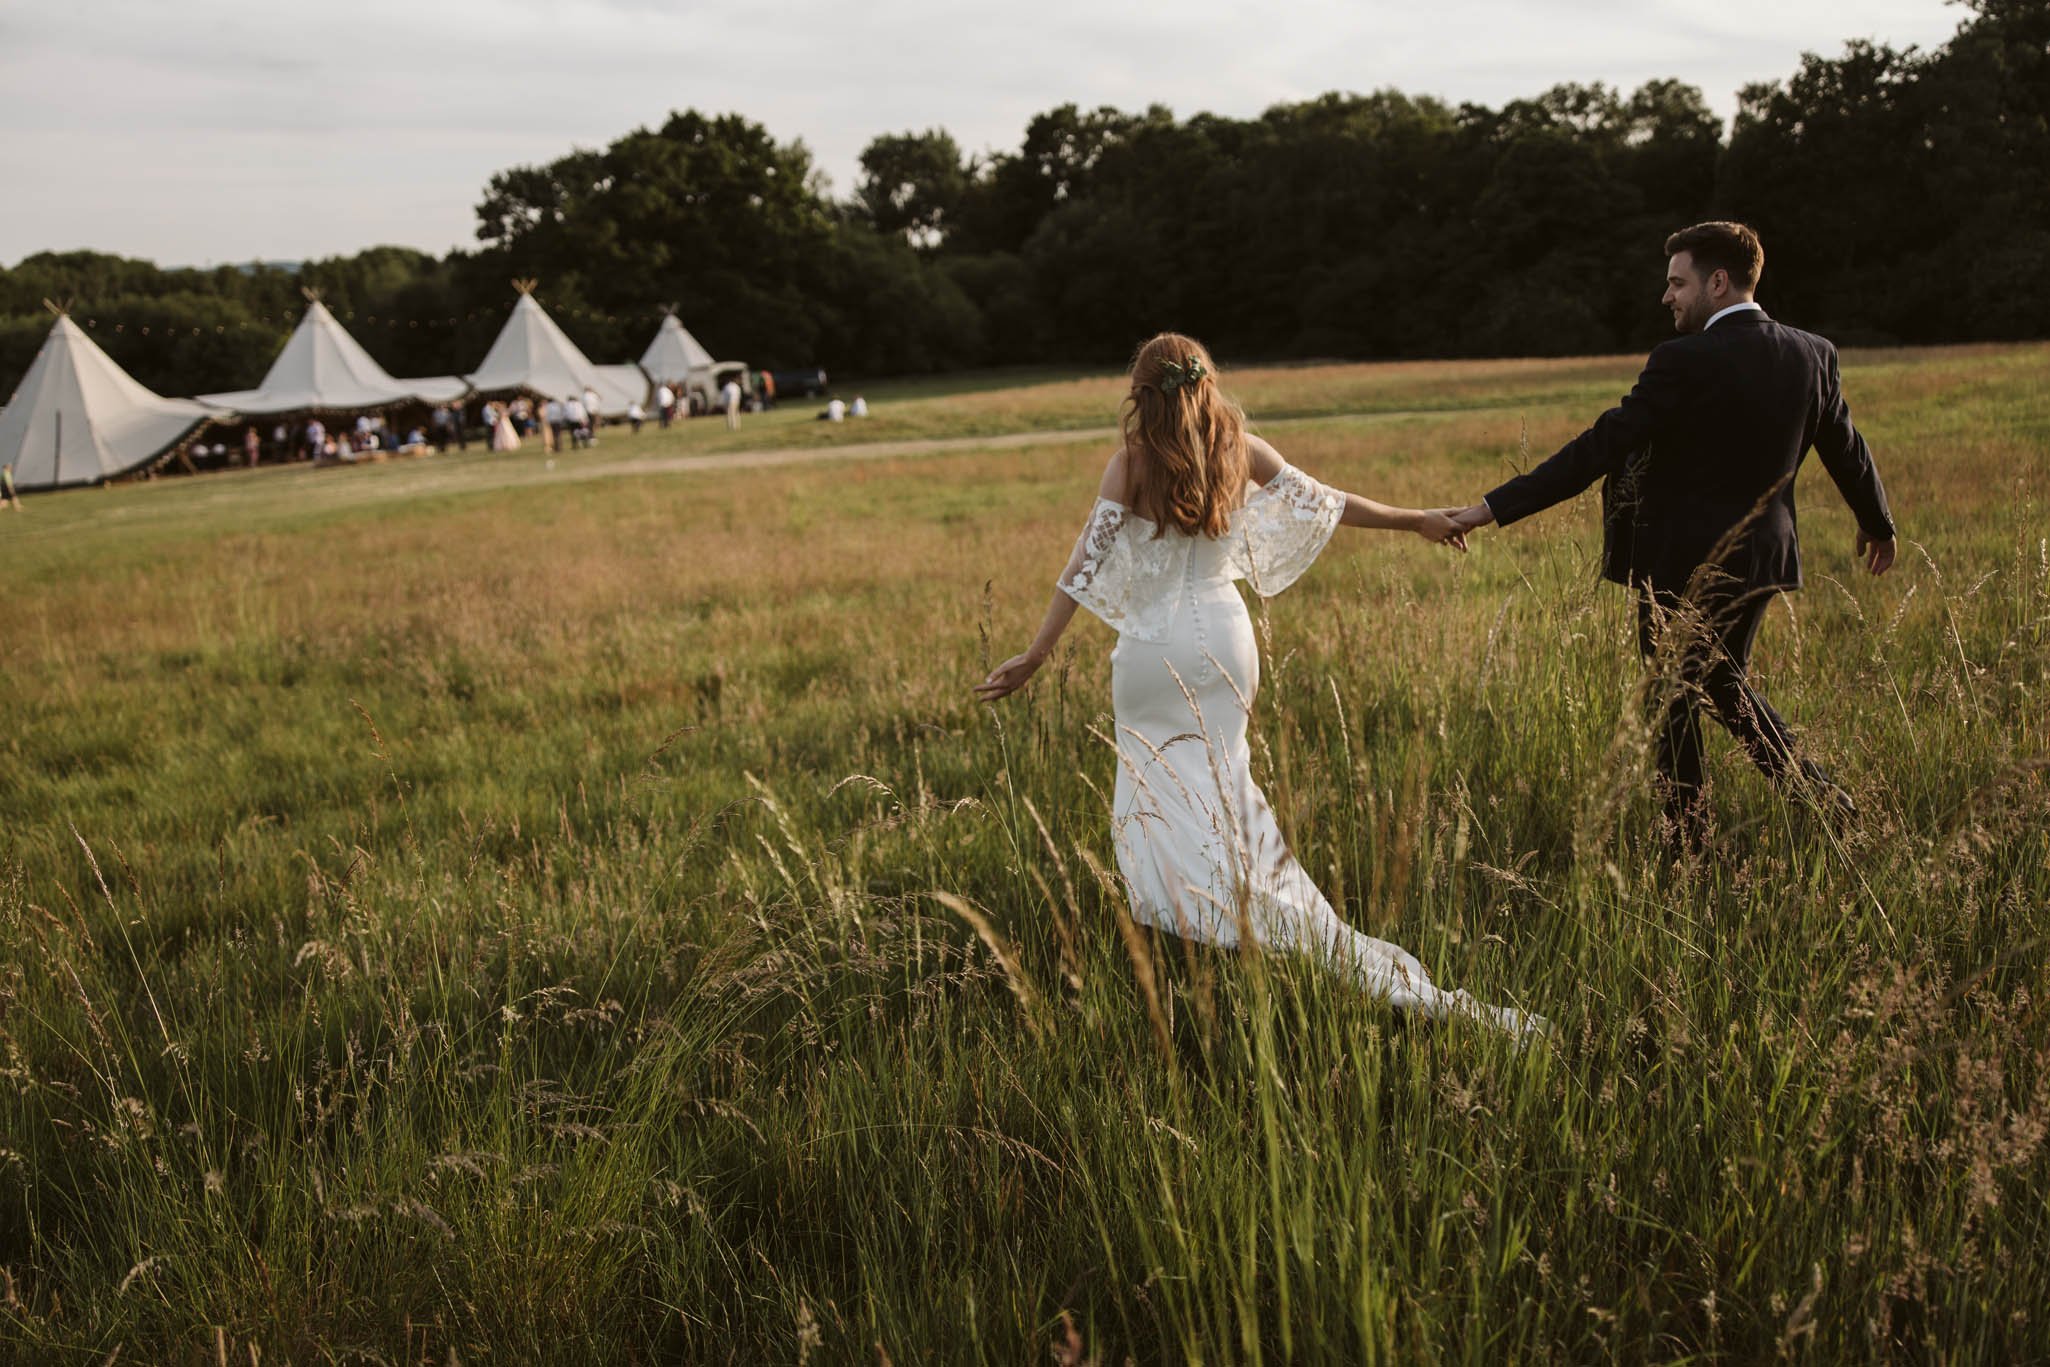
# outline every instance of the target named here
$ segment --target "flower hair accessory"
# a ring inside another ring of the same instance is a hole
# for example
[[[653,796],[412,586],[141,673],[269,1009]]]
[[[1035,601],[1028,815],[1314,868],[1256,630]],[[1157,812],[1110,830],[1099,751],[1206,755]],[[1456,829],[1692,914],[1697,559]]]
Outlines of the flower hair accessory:
[[[1166,359],[1161,362],[1162,377],[1159,386],[1163,393],[1172,394],[1183,386],[1195,383],[1206,373],[1202,358],[1192,355],[1184,363]]]

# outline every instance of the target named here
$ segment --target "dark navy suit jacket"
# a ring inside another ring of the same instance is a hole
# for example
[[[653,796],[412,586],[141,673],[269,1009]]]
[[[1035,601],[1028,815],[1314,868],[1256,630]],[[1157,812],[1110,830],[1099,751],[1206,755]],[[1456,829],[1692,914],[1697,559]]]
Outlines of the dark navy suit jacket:
[[[1725,315],[1703,332],[1676,337],[1653,350],[1631,393],[1584,432],[1532,470],[1507,481],[1485,497],[1497,521],[1505,526],[1575,495],[1605,477],[1603,577],[1677,593],[1687,589],[1698,568],[1711,564],[1713,586],[1741,593],[1802,586],[1793,479],[1808,450],[1814,448],[1867,536],[1889,540],[1896,533],[1884,490],[1867,444],[1853,425],[1843,396],[1836,350],[1826,339],[1773,321],[1756,309]]]

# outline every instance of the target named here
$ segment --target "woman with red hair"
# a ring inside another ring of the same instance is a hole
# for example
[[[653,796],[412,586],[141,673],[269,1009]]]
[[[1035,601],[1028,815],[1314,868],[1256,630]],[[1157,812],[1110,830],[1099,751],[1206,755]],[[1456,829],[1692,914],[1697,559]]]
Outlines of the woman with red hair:
[[[1113,841],[1136,921],[1222,947],[1250,942],[1314,955],[1394,1004],[1432,1017],[1465,1016],[1521,1035],[1544,1029],[1541,1019],[1437,988],[1414,955],[1348,927],[1293,857],[1252,774],[1246,728],[1260,676],[1256,637],[1236,581],[1247,580],[1262,597],[1278,594],[1305,571],[1339,526],[1414,532],[1428,541],[1465,549],[1461,531],[1443,511],[1397,508],[1325,486],[1287,464],[1269,443],[1245,431],[1243,414],[1218,385],[1214,363],[1200,342],[1167,332],[1141,345],[1132,366],[1120,447],[1108,463],[1094,508],[1030,648],[995,668],[975,692],[989,702],[1018,690],[1044,662],[1081,604],[1119,632],[1112,665],[1118,760]]]

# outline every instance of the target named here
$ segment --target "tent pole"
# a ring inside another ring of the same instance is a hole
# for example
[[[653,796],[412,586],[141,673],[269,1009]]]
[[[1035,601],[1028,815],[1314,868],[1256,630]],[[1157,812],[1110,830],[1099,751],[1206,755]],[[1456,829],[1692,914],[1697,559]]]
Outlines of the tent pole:
[[[52,488],[61,487],[62,429],[62,408],[55,415],[55,449],[53,461]]]

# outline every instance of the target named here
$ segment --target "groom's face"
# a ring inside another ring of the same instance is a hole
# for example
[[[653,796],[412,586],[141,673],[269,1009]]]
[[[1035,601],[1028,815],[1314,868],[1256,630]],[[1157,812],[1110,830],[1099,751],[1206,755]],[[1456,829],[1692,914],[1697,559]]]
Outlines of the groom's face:
[[[1717,307],[1710,295],[1710,283],[1697,269],[1689,252],[1681,251],[1670,258],[1665,293],[1661,301],[1673,314],[1676,331],[1683,333],[1699,332]]]

